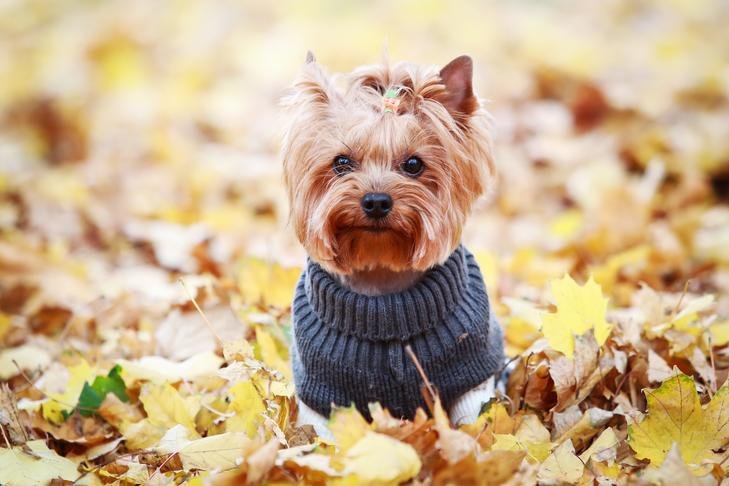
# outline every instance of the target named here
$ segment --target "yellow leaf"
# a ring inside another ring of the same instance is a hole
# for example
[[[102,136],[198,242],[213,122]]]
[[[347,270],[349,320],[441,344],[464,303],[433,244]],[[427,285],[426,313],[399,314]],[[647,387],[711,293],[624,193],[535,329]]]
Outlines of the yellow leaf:
[[[0,449],[0,484],[11,486],[24,486],[32,484],[48,484],[53,480],[59,478],[71,482],[75,481],[80,475],[74,462],[64,457],[60,456],[54,451],[48,448],[44,440],[34,440],[24,444],[33,454],[25,453],[22,447],[6,448]]]
[[[458,429],[467,433],[473,437],[479,436],[488,426],[493,434],[502,433],[508,433],[513,432],[515,425],[515,419],[510,417],[505,405],[499,402],[491,404],[485,412],[481,414],[475,422],[468,424],[462,424]]]
[[[92,56],[97,64],[97,73],[102,88],[112,90],[134,87],[144,81],[146,77],[146,69],[141,50],[125,37],[121,36],[114,36],[92,50]]]
[[[278,264],[254,258],[250,258],[243,261],[239,269],[238,287],[245,301],[251,303],[261,301],[267,304],[280,307],[288,307],[292,304],[294,290],[301,272],[300,268],[285,268]]]
[[[256,326],[256,339],[258,346],[258,351],[260,352],[261,360],[268,366],[281,372],[288,381],[293,381],[293,376],[292,371],[288,361],[282,358],[279,353],[273,337],[260,326]]]
[[[122,367],[122,375],[127,386],[141,380],[159,382],[194,381],[204,377],[215,376],[223,360],[212,351],[208,351],[191,356],[186,360],[181,362],[168,360],[160,356],[145,356],[135,361],[123,360],[117,361]]]
[[[497,441],[492,445],[492,450],[506,450],[513,451],[522,450],[526,451],[531,462],[542,462],[548,457],[554,444],[550,440],[550,433],[536,415],[526,415],[514,435],[510,434],[493,434]]]
[[[382,434],[368,431],[365,435],[350,447],[344,456],[344,473],[348,475],[355,475],[357,481],[361,484],[395,485],[408,480],[417,475],[421,467],[421,462],[415,450],[409,445]]]
[[[699,466],[705,461],[718,463],[719,457],[713,450],[725,447],[729,436],[729,387],[723,386],[705,408],[701,406],[693,378],[680,374],[665,381],[658,389],[645,391],[647,402],[647,415],[642,421],[631,424],[628,430],[628,442],[639,459],[649,459],[653,467],[659,467],[674,443],[677,444],[682,460],[697,474],[707,471]]]
[[[266,408],[260,395],[251,381],[243,381],[237,383],[230,388],[229,393],[231,399],[228,411],[236,414],[226,420],[226,432],[245,432],[249,438],[254,437],[263,420],[262,414],[266,413]]]
[[[582,461],[586,463],[591,459],[598,461],[615,460],[617,447],[620,441],[611,427],[607,427],[600,435],[590,446],[590,447],[579,456]]]
[[[703,477],[697,477],[694,473],[684,462],[675,443],[667,454],[664,460],[659,468],[648,468],[642,476],[648,483],[659,485],[675,485],[690,486],[713,485],[717,484],[716,479],[709,474]]]
[[[712,341],[712,346],[721,346],[729,342],[729,321],[725,321],[723,322],[715,323],[711,325],[710,330]]]
[[[604,297],[599,285],[591,278],[583,286],[579,286],[568,274],[561,279],[552,281],[551,286],[557,308],[557,313],[547,313],[542,316],[543,327],[542,331],[552,348],[563,353],[571,359],[574,355],[574,337],[593,330],[598,345],[602,345],[610,334],[611,326],[606,322],[605,317],[608,299]]]
[[[644,244],[613,255],[602,264],[591,268],[590,270],[596,281],[606,292],[610,293],[617,279],[618,272],[624,267],[630,265],[644,263],[650,254],[650,248]]]
[[[4,313],[0,312],[0,341],[10,329],[11,327],[11,321],[10,316]]]
[[[126,423],[123,427],[123,437],[127,448],[131,450],[137,450],[146,449],[157,445],[164,434],[166,430],[164,427],[154,424],[147,418],[134,423]]]
[[[59,424],[64,421],[63,411],[69,412],[75,407],[76,403],[86,381],[90,381],[94,372],[88,363],[82,359],[77,363],[68,367],[68,373],[69,377],[63,393],[59,394],[48,393],[49,400],[44,403],[42,408],[44,418],[54,423]]]
[[[474,252],[475,259],[480,268],[487,288],[494,292],[496,291],[498,285],[499,267],[498,265],[499,261],[498,257],[494,253],[483,250]]]
[[[187,400],[183,399],[177,390],[168,383],[160,385],[152,384],[148,383],[143,386],[139,398],[143,405],[151,424],[160,427],[168,429],[173,427],[178,424],[183,426],[190,432],[191,436],[199,437],[195,429],[194,418],[199,408],[199,401]]]
[[[341,451],[345,451],[371,430],[370,425],[361,415],[354,406],[346,408],[335,408],[329,420],[329,428],[336,441]]]
[[[583,475],[584,467],[583,463],[575,454],[575,450],[571,440],[567,440],[560,445],[541,465],[539,469],[538,476],[540,484],[548,483],[565,484],[563,483],[573,484],[578,482]]]
[[[568,240],[575,236],[582,227],[584,219],[583,214],[578,209],[573,209],[564,212],[552,221],[549,225],[549,229],[550,233],[563,239]]]
[[[295,392],[294,382],[272,382],[270,385],[270,390],[272,395],[276,396],[287,397],[292,397]]]
[[[707,294],[691,301],[671,320],[670,324],[674,329],[696,335],[702,330],[692,325],[699,317],[699,313],[704,312],[712,306],[715,300],[713,295]]]
[[[169,454],[178,453],[186,472],[192,469],[209,470],[223,470],[235,468],[246,453],[245,449],[251,445],[251,441],[245,433],[225,433],[194,440],[189,440],[187,430],[181,426],[176,426],[168,431],[161,440],[157,450]]]

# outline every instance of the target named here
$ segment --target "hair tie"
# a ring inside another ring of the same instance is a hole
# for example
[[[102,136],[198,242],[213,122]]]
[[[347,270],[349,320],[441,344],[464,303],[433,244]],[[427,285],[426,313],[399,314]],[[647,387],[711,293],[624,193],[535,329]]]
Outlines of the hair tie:
[[[396,88],[390,88],[385,92],[383,96],[382,113],[396,113],[399,106],[400,102],[399,96],[403,88],[398,87]]]

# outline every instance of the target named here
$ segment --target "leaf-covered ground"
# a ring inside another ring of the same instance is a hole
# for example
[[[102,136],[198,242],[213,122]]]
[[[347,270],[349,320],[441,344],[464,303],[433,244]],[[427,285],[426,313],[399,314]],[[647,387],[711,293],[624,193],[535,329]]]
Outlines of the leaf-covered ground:
[[[334,2],[9,1],[0,6],[0,484],[190,483],[508,484],[716,484],[729,472],[729,333],[729,12],[723,0],[560,2],[369,2],[367,6]],[[298,428],[288,355],[291,294],[305,256],[288,229],[277,154],[278,98],[295,75],[308,48],[336,72],[379,60],[385,43],[392,58],[440,65],[466,51],[477,61],[477,86],[493,115],[499,177],[489,198],[479,205],[463,236],[478,258],[516,366],[506,394],[487,406],[476,424],[454,429],[436,401],[432,413],[404,423],[374,406],[370,425],[352,410],[340,410],[330,421],[335,444],[318,439],[309,428]]]

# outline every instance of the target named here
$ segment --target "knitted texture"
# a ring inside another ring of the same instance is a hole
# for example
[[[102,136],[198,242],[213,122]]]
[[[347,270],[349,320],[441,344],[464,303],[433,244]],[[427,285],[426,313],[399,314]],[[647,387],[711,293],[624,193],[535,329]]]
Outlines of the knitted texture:
[[[410,344],[447,410],[464,393],[485,381],[502,365],[504,359],[501,329],[492,315],[480,270],[474,258],[463,246],[459,246],[444,264],[430,269],[419,282],[404,291],[378,296],[368,296],[351,291],[315,263],[309,261],[297,285],[293,306],[294,341],[291,352],[297,395],[314,410],[328,417],[332,405],[347,406],[354,404],[360,412],[369,418],[368,403],[379,402],[396,417],[412,418],[418,407],[426,408],[421,392],[422,380],[404,347]]]

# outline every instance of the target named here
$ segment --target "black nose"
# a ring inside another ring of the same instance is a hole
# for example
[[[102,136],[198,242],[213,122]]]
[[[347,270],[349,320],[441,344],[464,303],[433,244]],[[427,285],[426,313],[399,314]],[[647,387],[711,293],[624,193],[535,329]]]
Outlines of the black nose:
[[[390,211],[393,205],[392,198],[387,193],[373,192],[365,194],[361,201],[361,206],[366,215],[370,218],[375,219],[380,219],[385,217]]]

